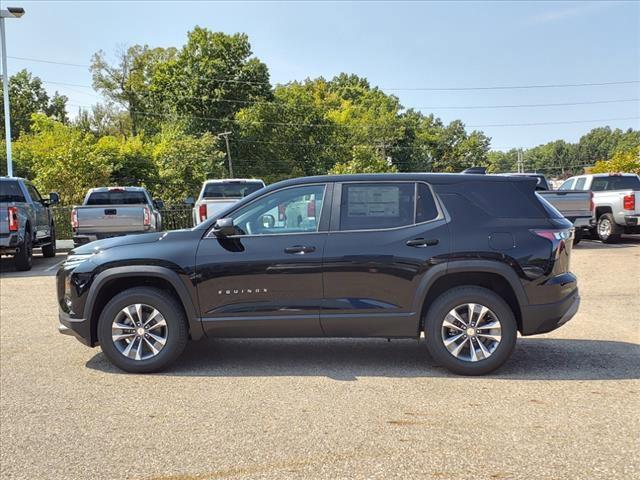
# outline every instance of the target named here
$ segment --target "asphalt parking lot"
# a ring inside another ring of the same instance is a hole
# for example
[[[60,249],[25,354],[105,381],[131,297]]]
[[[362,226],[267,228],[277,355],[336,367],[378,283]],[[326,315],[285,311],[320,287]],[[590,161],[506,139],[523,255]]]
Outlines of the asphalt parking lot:
[[[126,479],[169,480],[312,478],[559,479],[640,478],[640,238],[629,238],[617,246],[583,241],[574,251],[571,268],[579,277],[583,305],[575,318],[560,330],[543,336],[520,339],[512,358],[498,373],[482,378],[455,377],[433,363],[423,344],[414,341],[348,340],[208,340],[192,344],[170,372],[154,375],[128,375],[112,367],[98,349],[88,349],[75,340],[58,334],[54,282],[55,264],[65,258],[35,259],[33,272],[13,272],[8,259],[0,260],[0,477],[8,479]]]

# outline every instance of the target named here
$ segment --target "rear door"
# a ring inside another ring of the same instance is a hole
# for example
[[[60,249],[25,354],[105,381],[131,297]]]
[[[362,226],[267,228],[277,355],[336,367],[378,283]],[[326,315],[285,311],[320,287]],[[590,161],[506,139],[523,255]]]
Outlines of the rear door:
[[[417,309],[415,292],[426,271],[444,260],[449,251],[449,230],[443,213],[435,199],[430,186],[422,182],[381,182],[336,183],[332,210],[331,227],[326,243],[323,273],[325,298],[321,312],[321,323],[326,336],[363,336],[400,337],[417,335],[420,313]]]

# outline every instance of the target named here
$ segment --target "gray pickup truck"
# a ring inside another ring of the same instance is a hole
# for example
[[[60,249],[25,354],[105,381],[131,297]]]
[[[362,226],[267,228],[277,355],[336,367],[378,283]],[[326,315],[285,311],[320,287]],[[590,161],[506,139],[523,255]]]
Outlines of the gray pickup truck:
[[[74,246],[82,245],[95,240],[126,235],[161,231],[161,216],[159,209],[163,208],[163,202],[159,200],[152,200],[147,190],[141,187],[101,187],[90,189],[87,193],[83,202],[82,206],[74,207],[71,213],[71,218]]]
[[[557,190],[551,190],[548,182],[544,175],[537,173],[508,173],[500,175],[513,176],[526,176],[538,178],[538,184],[536,188],[537,193],[541,196],[561,213],[566,218],[573,223],[575,229],[574,244],[577,244],[582,238],[583,234],[593,227],[595,220],[593,196],[592,192],[584,190],[577,191]]]
[[[0,177],[0,255],[13,255],[16,270],[26,271],[31,269],[33,248],[40,247],[44,257],[54,257],[56,252],[56,240],[54,220],[50,206],[59,203],[59,194],[50,192],[49,198],[43,198],[33,184],[25,179],[13,177]]]

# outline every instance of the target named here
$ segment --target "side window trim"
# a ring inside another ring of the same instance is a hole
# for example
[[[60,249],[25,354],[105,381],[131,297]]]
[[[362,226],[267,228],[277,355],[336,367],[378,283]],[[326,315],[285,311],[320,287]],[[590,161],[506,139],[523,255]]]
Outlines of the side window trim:
[[[264,237],[288,235],[303,235],[323,233],[327,233],[327,222],[324,217],[330,213],[331,208],[325,208],[332,194],[333,186],[333,182],[316,182],[318,183],[299,184],[287,186],[264,194],[241,206],[229,212],[228,216],[234,215],[240,208],[244,208],[267,197],[288,189],[313,186],[324,186],[323,199],[318,227],[316,231],[302,232],[288,232],[264,234],[252,234],[234,235],[227,237],[233,239],[237,238],[256,237]],[[217,239],[213,231],[215,225],[215,221],[204,236],[203,239],[212,238]]]
[[[338,182],[334,183],[334,190],[329,229],[329,233],[344,233],[363,232],[390,231],[413,227],[443,220],[448,220],[439,198],[434,191],[432,185],[422,180],[367,180],[358,181]],[[340,230],[341,198],[344,184],[356,184],[363,183],[369,184],[374,183],[381,183],[385,184],[394,183],[414,183],[414,212],[413,223],[405,225],[394,227],[371,229],[349,230]],[[425,184],[429,190],[431,194],[437,210],[438,214],[435,218],[417,223],[417,198],[418,184]]]

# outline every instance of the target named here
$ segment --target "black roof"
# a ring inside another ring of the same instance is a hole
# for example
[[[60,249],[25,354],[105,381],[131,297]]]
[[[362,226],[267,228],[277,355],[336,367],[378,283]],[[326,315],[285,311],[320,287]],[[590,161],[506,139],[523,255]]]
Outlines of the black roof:
[[[389,173],[365,174],[330,175],[303,177],[285,180],[269,185],[267,189],[279,188],[284,186],[311,183],[340,182],[386,181],[423,181],[432,184],[448,184],[478,182],[531,182],[532,178],[524,176],[520,177],[477,174],[445,173]]]

